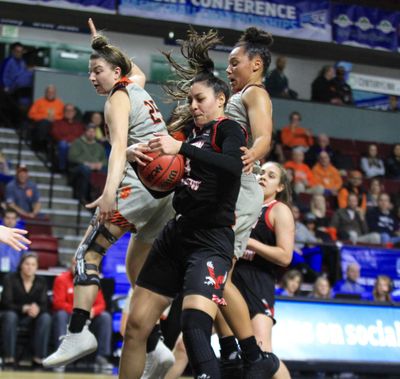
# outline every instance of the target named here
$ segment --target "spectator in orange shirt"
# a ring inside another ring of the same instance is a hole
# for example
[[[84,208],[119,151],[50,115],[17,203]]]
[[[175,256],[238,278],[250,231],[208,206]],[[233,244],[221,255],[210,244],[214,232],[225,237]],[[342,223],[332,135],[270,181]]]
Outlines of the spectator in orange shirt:
[[[286,168],[293,169],[294,173],[294,189],[296,193],[306,192],[309,193],[323,193],[323,187],[319,186],[314,188],[315,182],[313,174],[309,166],[304,163],[304,154],[303,150],[299,147],[292,149],[292,160],[288,161],[284,166]]]
[[[309,147],[313,144],[313,138],[310,131],[308,129],[301,127],[300,123],[301,119],[301,113],[295,111],[290,114],[289,118],[290,124],[282,128],[281,133],[281,140],[283,145],[291,148],[296,147],[302,147],[303,151],[307,151]]]
[[[363,177],[361,172],[357,170],[354,170],[349,173],[348,182],[339,190],[338,195],[338,202],[339,208],[346,208],[348,205],[348,197],[349,193],[353,193],[357,195],[358,199],[359,209],[364,215],[366,211],[367,202],[367,198],[366,193],[362,187],[362,183]]]
[[[73,272],[76,266],[76,262],[73,258],[71,268],[69,271],[63,273],[56,277],[53,286],[53,329],[54,345],[57,349],[61,342],[59,338],[64,334],[73,309],[74,286],[73,281]],[[95,334],[99,345],[96,354],[96,363],[102,371],[112,369],[112,365],[108,362],[107,358],[111,353],[112,319],[110,314],[106,310],[106,302],[100,288],[90,313],[91,323],[89,327],[91,331]]]
[[[65,171],[67,167],[68,154],[69,148],[71,143],[78,138],[84,133],[85,129],[84,124],[77,120],[76,119],[77,112],[75,106],[72,104],[66,104],[64,108],[64,116],[62,120],[56,120],[52,125],[51,134],[54,140],[57,144],[58,154],[58,165],[61,172]]]
[[[28,113],[28,117],[31,122],[31,129],[32,147],[36,150],[46,150],[49,142],[49,138],[48,136],[53,122],[63,118],[64,104],[60,99],[56,97],[56,87],[53,85],[48,85],[45,90],[45,96],[34,101]]]
[[[328,153],[323,151],[319,154],[318,161],[314,166],[312,170],[313,175],[314,179],[316,185],[321,185],[325,190],[325,194],[330,195],[337,195],[338,191],[342,186],[343,182],[340,174],[338,170],[331,164],[330,157]]]

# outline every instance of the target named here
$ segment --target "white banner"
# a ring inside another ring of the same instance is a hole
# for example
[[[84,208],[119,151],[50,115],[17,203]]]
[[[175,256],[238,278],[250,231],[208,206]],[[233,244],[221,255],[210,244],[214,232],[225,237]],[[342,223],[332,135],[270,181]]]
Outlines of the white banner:
[[[350,73],[348,83],[352,88],[354,90],[359,90],[368,92],[379,93],[383,94],[390,95],[400,96],[400,80],[394,80],[396,79],[375,76],[363,74]]]

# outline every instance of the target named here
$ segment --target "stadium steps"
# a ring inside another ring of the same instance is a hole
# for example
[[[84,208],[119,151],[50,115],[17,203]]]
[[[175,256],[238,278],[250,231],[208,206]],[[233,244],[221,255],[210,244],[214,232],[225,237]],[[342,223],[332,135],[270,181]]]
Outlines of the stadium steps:
[[[49,170],[35,154],[26,144],[22,144],[21,157],[21,163],[26,165],[29,171],[29,175],[32,180],[37,183],[41,196],[42,212],[48,215],[51,221],[54,225],[52,226],[53,234],[59,241],[59,260],[61,264],[68,264],[78,245],[84,232],[84,229],[80,229],[77,236],[76,233],[78,202],[73,196],[72,188],[67,185],[67,181],[65,177],[59,174],[54,174],[53,197],[51,210],[49,207],[50,185],[51,174]],[[0,128],[1,149],[12,166],[11,173],[18,164],[18,150],[19,138],[13,129],[4,128]],[[86,228],[92,216],[83,206],[81,210],[80,226]],[[71,224],[68,228],[58,226],[56,225]]]

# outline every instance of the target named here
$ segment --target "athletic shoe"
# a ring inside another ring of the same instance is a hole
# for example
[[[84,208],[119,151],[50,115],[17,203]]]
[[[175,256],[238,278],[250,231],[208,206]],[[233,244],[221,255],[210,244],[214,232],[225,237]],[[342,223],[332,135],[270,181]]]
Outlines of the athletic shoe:
[[[100,355],[95,358],[95,365],[94,363],[95,372],[112,372],[113,370],[113,366],[104,356],[100,356]]]
[[[243,379],[266,379],[271,378],[276,373],[279,368],[280,363],[279,359],[276,355],[272,353],[262,352],[262,354],[257,360],[252,362],[245,360],[244,363],[244,372]]]
[[[174,356],[170,349],[166,346],[162,340],[160,339],[157,344],[155,350],[151,352],[146,354],[146,359],[145,368],[141,379],[163,379],[170,367],[174,364],[175,360]]]
[[[221,379],[242,379],[243,371],[243,362],[239,353],[232,359],[225,359],[221,358],[220,361],[220,365]]]
[[[43,367],[53,367],[66,365],[93,352],[97,349],[97,341],[95,337],[89,330],[88,324],[84,326],[81,332],[77,333],[70,333],[68,330],[67,335],[61,337],[62,342],[56,352],[55,352],[44,360],[43,363]]]

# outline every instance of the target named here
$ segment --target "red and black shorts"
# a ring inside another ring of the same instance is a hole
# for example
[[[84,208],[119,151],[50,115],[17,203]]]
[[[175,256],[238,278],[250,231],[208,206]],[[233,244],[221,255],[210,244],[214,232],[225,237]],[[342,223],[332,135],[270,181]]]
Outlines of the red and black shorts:
[[[186,223],[183,217],[177,219],[170,220],[155,241],[137,280],[137,285],[173,299],[181,290],[184,296],[195,294],[203,296],[219,304],[224,304],[223,291],[227,276],[232,264],[234,240],[234,231],[229,227],[224,227],[204,229]]]
[[[263,314],[272,318],[275,324],[274,316],[275,288],[275,281],[270,274],[264,271],[252,263],[242,259],[239,259],[235,266],[232,276],[232,281],[241,293],[245,300],[248,306],[251,318],[254,318],[258,314]]]

